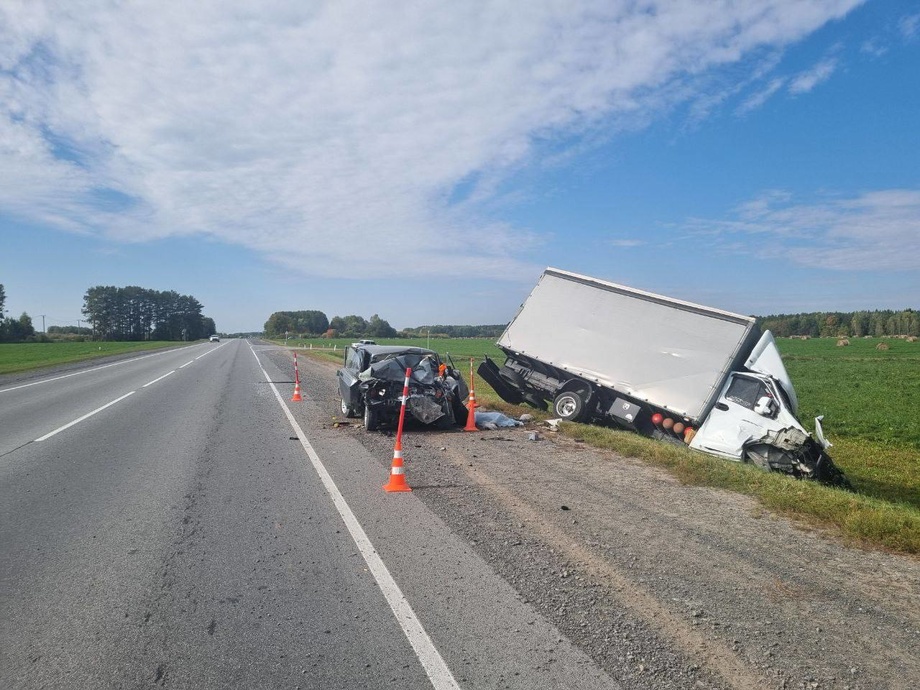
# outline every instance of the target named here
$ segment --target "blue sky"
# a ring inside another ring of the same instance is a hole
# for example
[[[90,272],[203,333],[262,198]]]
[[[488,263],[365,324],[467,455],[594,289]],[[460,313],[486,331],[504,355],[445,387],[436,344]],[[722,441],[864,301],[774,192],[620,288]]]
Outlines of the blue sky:
[[[129,4],[96,0],[7,0],[0,5],[0,281],[5,287],[7,316],[28,312],[38,325],[77,325],[86,289],[96,285],[133,285],[194,295],[223,332],[259,330],[274,310],[319,309],[329,315],[379,315],[395,326],[507,322],[548,265],[746,314],[920,307],[920,4],[905,0],[784,0],[738,3],[696,0],[575,2],[475,2],[218,2]]]

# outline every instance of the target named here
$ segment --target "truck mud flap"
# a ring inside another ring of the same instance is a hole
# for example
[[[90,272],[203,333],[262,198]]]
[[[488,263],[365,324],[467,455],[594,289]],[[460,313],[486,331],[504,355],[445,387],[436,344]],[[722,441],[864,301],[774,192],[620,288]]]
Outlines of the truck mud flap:
[[[524,401],[524,397],[521,391],[514,387],[502,377],[499,371],[499,367],[489,358],[485,357],[484,361],[480,364],[477,370],[480,377],[487,382],[504,401],[513,404],[520,404]]]

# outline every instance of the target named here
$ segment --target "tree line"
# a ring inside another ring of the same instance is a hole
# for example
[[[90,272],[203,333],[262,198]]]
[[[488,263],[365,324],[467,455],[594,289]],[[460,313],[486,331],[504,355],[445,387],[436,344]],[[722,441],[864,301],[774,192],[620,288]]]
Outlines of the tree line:
[[[437,337],[442,338],[497,337],[504,331],[506,325],[444,325],[420,326],[397,331],[385,320],[375,314],[368,319],[357,315],[335,316],[330,320],[321,310],[303,310],[299,311],[275,311],[264,324],[264,336],[271,338],[298,337],[403,338]]]
[[[404,329],[400,334],[405,337],[416,338],[424,337],[453,338],[470,338],[483,337],[498,338],[504,331],[507,324],[500,324],[496,325],[441,325],[421,326]]]
[[[920,336],[920,314],[912,309],[906,309],[901,311],[885,310],[846,312],[822,312],[772,315],[757,318],[762,329],[768,329],[775,335],[781,337],[799,336],[822,337],[905,336]]]
[[[136,341],[141,340],[189,341],[204,338],[217,332],[213,319],[202,315],[203,305],[191,295],[181,295],[174,291],[159,291],[137,287],[96,286],[88,289],[85,295],[82,312],[90,323],[94,340]]]
[[[285,311],[274,312],[265,323],[264,328],[265,336],[271,338],[296,337],[356,337],[388,338],[397,337],[398,333],[387,321],[382,319],[376,313],[368,319],[357,315],[335,316],[330,321],[322,311],[311,310]]]
[[[20,342],[29,340],[35,338],[35,333],[31,318],[27,313],[23,312],[21,316],[17,319],[10,317],[4,319],[6,297],[4,285],[0,284],[0,342]]]

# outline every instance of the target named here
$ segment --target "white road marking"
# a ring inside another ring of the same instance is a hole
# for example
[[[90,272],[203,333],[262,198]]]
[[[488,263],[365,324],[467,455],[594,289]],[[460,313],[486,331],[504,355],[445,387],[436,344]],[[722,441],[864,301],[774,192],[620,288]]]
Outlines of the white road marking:
[[[65,425],[39,438],[35,439],[35,442],[40,442],[46,440],[67,429],[91,417],[101,411],[125,399],[137,391],[132,391],[84,415],[77,419],[72,421]],[[145,388],[154,384],[164,379],[178,370],[173,370],[143,385],[141,388]],[[94,370],[105,368],[123,363],[125,362],[119,362],[117,363],[95,368]],[[195,361],[193,360],[181,366],[180,369],[193,363]],[[76,374],[66,375],[58,378],[65,378],[68,376],[78,375]],[[135,361],[143,358],[141,357],[127,361]],[[35,383],[26,385],[37,385]],[[86,373],[85,371],[76,373]],[[50,379],[47,381],[55,380],[57,379]],[[21,388],[27,386],[19,386]],[[201,359],[199,357],[195,359]],[[150,356],[154,355],[146,355]]]
[[[391,575],[317,454],[258,358],[257,352],[249,346],[264,376],[311,462],[369,568],[394,615],[436,690],[459,690],[460,687],[397,584]]]
[[[35,439],[35,442],[42,442],[71,427],[85,420],[103,410],[121,401],[134,394],[137,391],[132,391],[124,395],[69,423],[39,438]]]
[[[151,357],[167,354],[176,350],[170,349],[158,352],[95,367],[51,378],[11,387],[10,388],[0,389],[0,394],[9,392],[29,387],[52,382],[76,376],[94,372],[112,367],[134,362]]]
[[[157,382],[176,372],[176,370],[173,370],[143,385],[142,388],[145,388],[156,383]]]

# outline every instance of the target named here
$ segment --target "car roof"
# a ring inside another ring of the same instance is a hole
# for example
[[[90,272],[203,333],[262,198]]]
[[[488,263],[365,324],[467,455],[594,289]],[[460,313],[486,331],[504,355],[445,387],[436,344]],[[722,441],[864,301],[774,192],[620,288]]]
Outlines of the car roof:
[[[438,355],[435,351],[425,348],[409,346],[387,345],[361,345],[355,349],[363,350],[367,352],[373,357],[380,355],[397,354],[401,354]]]

